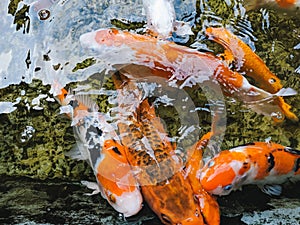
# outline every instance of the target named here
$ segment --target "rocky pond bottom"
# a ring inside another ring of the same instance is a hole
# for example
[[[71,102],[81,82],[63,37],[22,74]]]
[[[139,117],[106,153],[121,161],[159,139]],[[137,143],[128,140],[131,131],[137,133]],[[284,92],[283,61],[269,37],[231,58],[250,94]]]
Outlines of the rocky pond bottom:
[[[0,191],[0,224],[78,224],[123,225],[161,225],[160,221],[146,205],[138,215],[125,219],[110,207],[99,195],[89,196],[85,195],[89,190],[79,182],[68,182],[61,180],[53,179],[44,181],[21,177],[18,178],[14,177],[1,176]],[[272,198],[264,194],[256,186],[246,186],[242,191],[238,191],[228,196],[218,198],[221,210],[221,225],[227,225],[231,224],[240,225],[244,224],[251,225],[277,225],[281,224],[290,225],[295,225],[300,224],[300,182],[293,184],[286,184],[283,193],[280,197]]]

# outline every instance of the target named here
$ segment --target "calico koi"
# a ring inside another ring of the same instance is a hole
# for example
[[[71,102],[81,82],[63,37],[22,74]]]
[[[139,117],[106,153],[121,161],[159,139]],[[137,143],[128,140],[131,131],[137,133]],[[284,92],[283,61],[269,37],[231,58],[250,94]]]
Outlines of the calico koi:
[[[95,190],[92,194],[100,193],[109,203],[115,210],[121,213],[126,217],[131,216],[139,212],[142,206],[142,197],[137,183],[131,171],[130,165],[128,163],[125,155],[126,147],[121,144],[119,138],[111,125],[106,122],[104,115],[99,112],[96,104],[86,97],[69,95],[65,89],[62,89],[62,93],[56,97],[62,106],[70,107],[73,109],[67,115],[72,119],[72,123],[77,140],[78,149],[68,154],[73,158],[87,161],[93,170],[98,184],[89,182],[84,182],[82,183]]]
[[[80,38],[81,46],[91,49],[100,53],[106,51],[117,52],[125,49],[131,57],[127,62],[120,65],[115,65],[115,68],[137,78],[150,77],[161,77],[165,79],[170,83],[174,81],[181,84],[180,88],[210,81],[217,81],[225,93],[238,99],[254,111],[271,117],[277,121],[282,121],[285,115],[294,118],[287,113],[287,110],[280,99],[279,95],[294,95],[295,91],[291,89],[280,89],[280,91],[274,94],[265,91],[250,84],[245,77],[238,73],[231,71],[225,63],[217,57],[211,54],[203,53],[187,47],[178,45],[173,42],[160,40],[149,36],[141,35],[114,29],[102,29],[84,34]],[[124,57],[120,56],[115,57],[123,57],[119,60],[124,63]],[[117,47],[120,50],[113,49]]]
[[[206,34],[211,40],[215,41],[220,44],[225,48],[225,56],[230,59],[233,59],[238,71],[241,72],[245,72],[246,75],[251,77],[258,83],[261,88],[270,93],[274,94],[279,91],[283,87],[279,78],[274,74],[268,68],[260,57],[253,52],[249,46],[228,30],[224,28],[216,28],[210,27],[206,29]],[[285,116],[294,121],[298,121],[297,117],[294,113],[290,111],[291,106],[287,104],[284,100],[282,96],[278,96],[275,100],[277,104],[281,109]]]
[[[281,186],[279,185],[287,181],[296,181],[300,180],[300,151],[274,143],[264,142],[255,142],[244,146],[240,146],[229,150],[222,151],[206,163],[202,170],[200,178],[201,183],[204,189],[210,193],[216,195],[228,195],[231,191],[239,189],[244,185],[249,184],[255,184],[260,186],[263,191],[271,195],[279,195],[281,192]]]

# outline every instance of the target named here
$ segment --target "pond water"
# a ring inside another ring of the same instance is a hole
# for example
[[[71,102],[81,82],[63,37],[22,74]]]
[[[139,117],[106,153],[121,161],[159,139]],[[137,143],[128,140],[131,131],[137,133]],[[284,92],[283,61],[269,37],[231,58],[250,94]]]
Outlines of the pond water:
[[[0,222],[7,224],[58,224],[81,223],[112,224],[161,224],[155,215],[146,207],[138,216],[126,220],[113,211],[107,203],[97,195],[91,198],[82,194],[89,191],[79,184],[80,180],[94,180],[94,176],[87,163],[70,159],[64,153],[72,149],[76,143],[71,125],[71,121],[60,113],[60,106],[53,97],[59,93],[61,87],[65,87],[89,94],[98,105],[101,111],[106,113],[113,105],[114,88],[107,71],[111,70],[111,65],[132,62],[126,50],[106,53],[105,58],[94,60],[97,53],[82,48],[79,39],[82,34],[97,29],[114,27],[138,33],[145,32],[146,17],[141,0],[101,0],[41,0],[37,3],[30,0],[1,0],[0,5],[1,22],[0,27],[0,172],[1,179]],[[285,87],[291,87],[300,93],[300,9],[285,10],[269,5],[250,8],[240,0],[196,0],[174,0],[176,19],[188,23],[192,28],[194,35],[184,36],[173,35],[171,39],[177,43],[205,52],[221,53],[223,48],[205,38],[205,28],[212,26],[223,26],[234,32],[258,54],[272,71],[279,77]],[[208,95],[200,91],[192,89],[178,93],[171,88],[148,81],[142,84],[144,96],[149,96],[156,105],[156,109],[168,132],[180,146],[191,145],[203,134],[210,130],[212,121],[211,110],[207,101]],[[222,224],[300,224],[299,212],[300,206],[299,184],[286,184],[283,196],[275,199],[267,197],[254,187],[245,188],[245,190],[219,199],[222,213]],[[299,122],[294,122],[287,119],[281,124],[274,124],[270,118],[259,115],[232,99],[224,97],[226,124],[224,135],[220,144],[223,149],[255,141],[263,141],[268,138],[283,145],[300,149],[300,131]],[[286,98],[295,114],[300,116],[300,94]]]

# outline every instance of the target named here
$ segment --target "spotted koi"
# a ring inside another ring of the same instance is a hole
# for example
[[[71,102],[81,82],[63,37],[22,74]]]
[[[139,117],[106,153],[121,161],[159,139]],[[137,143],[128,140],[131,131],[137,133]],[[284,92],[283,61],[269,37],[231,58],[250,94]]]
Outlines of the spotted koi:
[[[296,181],[300,180],[300,151],[274,143],[264,142],[255,142],[244,146],[240,146],[229,150],[222,151],[206,163],[202,170],[200,178],[201,183],[204,189],[215,195],[228,195],[231,191],[239,189],[244,185],[249,184],[255,184],[260,186],[264,192],[273,195],[279,195],[281,191],[281,184],[287,181]]]

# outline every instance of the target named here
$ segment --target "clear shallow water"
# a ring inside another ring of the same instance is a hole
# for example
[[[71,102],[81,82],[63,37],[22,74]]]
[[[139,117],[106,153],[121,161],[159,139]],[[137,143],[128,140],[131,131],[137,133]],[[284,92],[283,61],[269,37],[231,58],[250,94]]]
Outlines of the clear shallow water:
[[[0,109],[5,120],[1,120],[3,125],[10,126],[10,131],[2,132],[1,145],[1,169],[1,174],[22,175],[45,179],[46,178],[58,177],[66,179],[86,177],[93,179],[89,171],[82,166],[77,162],[72,162],[62,156],[63,150],[70,148],[75,142],[70,141],[68,147],[63,145],[65,138],[62,133],[71,134],[67,120],[56,120],[58,113],[58,106],[54,101],[50,87],[44,85],[56,82],[63,86],[72,82],[86,81],[88,77],[106,68],[107,64],[101,61],[96,64],[85,69],[74,69],[79,64],[92,55],[82,49],[78,40],[80,35],[91,30],[119,25],[124,27],[128,24],[133,24],[132,28],[133,32],[144,30],[136,24],[145,22],[145,17],[142,13],[142,5],[140,1],[108,1],[101,4],[97,1],[61,1],[51,6],[50,11],[50,17],[46,20],[40,21],[32,7],[25,15],[30,18],[30,26],[26,25],[17,31],[13,22],[15,17],[6,13],[9,1],[5,0],[0,2],[0,14],[4,16],[0,28],[2,34],[0,38],[0,76],[1,100]],[[207,50],[216,49],[213,44],[204,39],[203,33],[206,27],[213,25],[223,25],[235,32],[248,44],[261,55],[270,67],[287,85],[299,90],[299,46],[299,28],[296,19],[292,17],[290,22],[284,23],[281,15],[276,12],[263,9],[253,13],[246,13],[245,8],[237,1],[226,1],[216,4],[210,4],[206,1],[199,1],[197,7],[193,1],[175,1],[175,8],[178,19],[190,22],[194,27],[195,37],[186,38],[174,37],[174,40],[201,50]],[[272,122],[234,103],[227,107],[228,120],[224,146],[232,146],[251,141],[262,141],[268,137],[283,144],[299,148],[300,132],[298,123],[294,124],[289,121],[280,126],[274,126]],[[203,131],[209,130],[210,126],[209,109],[204,103],[194,103],[201,112],[206,112],[201,123]],[[104,86],[92,80],[85,83],[85,90],[90,93]],[[289,99],[299,116],[299,95]],[[161,115],[167,114],[166,124],[170,129],[178,130],[178,126],[174,128],[167,111],[161,110]],[[170,96],[162,96],[156,101],[163,106],[168,105]],[[102,108],[107,108],[107,103],[103,103],[101,96],[98,91],[99,99]],[[29,4],[33,1],[25,1],[19,4],[18,9],[22,8],[24,3]],[[26,82],[11,88],[7,87],[12,84],[18,84],[22,81]],[[111,23],[112,18],[120,23]],[[43,127],[54,127],[48,131]],[[8,158],[3,156],[7,154],[14,157]],[[43,135],[52,138],[39,138]],[[46,142],[50,145],[41,145]],[[26,143],[20,143],[24,139]],[[125,19],[128,23],[120,20]],[[152,89],[148,87],[151,94]],[[57,146],[51,148],[52,144]],[[31,158],[35,160],[33,164]]]

